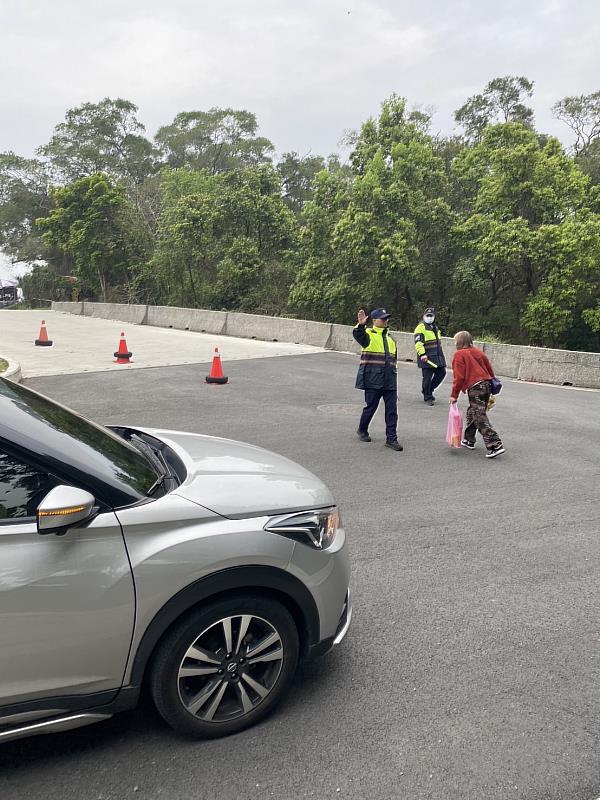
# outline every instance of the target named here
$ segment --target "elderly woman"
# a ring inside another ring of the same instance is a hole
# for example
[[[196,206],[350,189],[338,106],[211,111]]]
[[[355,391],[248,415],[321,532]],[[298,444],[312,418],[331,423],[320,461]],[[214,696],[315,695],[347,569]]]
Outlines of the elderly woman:
[[[466,392],[470,401],[466,416],[466,426],[461,444],[468,449],[475,449],[476,430],[480,432],[487,450],[486,457],[495,458],[506,451],[498,434],[490,424],[487,414],[487,405],[491,395],[491,381],[495,376],[492,365],[484,352],[473,345],[473,339],[469,331],[460,331],[454,337],[456,348],[452,363],[453,377],[453,384],[449,400],[451,404],[457,403],[459,392]]]

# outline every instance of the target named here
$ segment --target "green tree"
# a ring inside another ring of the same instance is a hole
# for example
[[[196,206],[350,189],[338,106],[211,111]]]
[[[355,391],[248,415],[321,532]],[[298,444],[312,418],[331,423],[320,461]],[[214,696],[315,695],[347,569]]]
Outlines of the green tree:
[[[285,308],[291,280],[288,262],[289,251],[295,248],[297,223],[281,197],[278,175],[271,166],[264,165],[213,175],[205,171],[167,170],[163,175],[163,209],[159,222],[157,247],[148,272],[154,295],[183,306],[224,307],[266,313],[281,313]]]
[[[534,260],[545,265],[546,274],[537,291],[529,297],[522,318],[523,324],[529,334],[530,343],[536,345],[564,346],[571,349],[597,351],[600,345],[600,216],[588,211],[582,211],[567,218],[559,225],[541,226],[535,237],[532,256]]]
[[[139,184],[155,170],[155,152],[153,146],[144,136],[144,127],[137,118],[137,106],[130,102],[119,98],[115,100],[105,98],[98,103],[85,103],[66,112],[65,121],[56,126],[53,136],[47,144],[39,148],[38,154],[48,160],[50,170],[57,181],[63,183],[98,173],[105,173],[115,179],[124,181],[128,184]]]
[[[554,116],[568,125],[575,137],[573,148],[576,161],[584,173],[588,175],[594,185],[600,185],[600,92],[595,92],[590,94],[565,97],[554,105],[552,109]]]
[[[333,234],[350,203],[352,183],[343,173],[324,170],[315,177],[313,199],[304,205],[302,217],[303,225],[300,231],[300,246],[294,257],[296,277],[290,293],[289,303],[292,310],[311,319],[321,320],[342,319],[347,308],[352,301],[348,296],[360,296],[360,289],[350,283],[351,277],[345,268],[340,269],[340,262],[333,239]]]
[[[41,239],[36,220],[47,213],[51,205],[49,193],[49,178],[44,164],[36,159],[27,159],[9,152],[0,154],[0,248],[15,261],[34,261],[48,256],[46,247]]]
[[[573,149],[577,156],[595,141],[600,138],[600,91],[588,95],[568,96],[554,104],[552,111],[555,117],[568,125],[575,137]]]
[[[30,272],[23,275],[20,280],[20,284],[24,294],[24,300],[29,301],[40,299],[48,300],[69,301],[72,299],[72,294],[73,284],[67,280],[65,276],[58,274],[55,268],[41,264],[37,264]]]
[[[454,329],[461,327],[504,340],[594,350],[600,346],[600,93],[562,98],[552,109],[573,130],[575,143],[568,155],[554,138],[533,130],[532,83],[522,76],[496,78],[455,113],[466,135],[446,137],[431,134],[431,113],[426,109],[408,109],[404,99],[393,95],[382,104],[379,115],[345,138],[351,147],[348,165],[336,158],[287,153],[272,167],[273,144],[259,135],[256,117],[248,111],[220,108],[179,114],[156,135],[156,148],[147,139],[132,102],[107,99],[69,110],[48,144],[32,160],[10,153],[0,154],[0,247],[15,261],[39,262],[23,282],[30,296],[68,297],[70,284],[64,276],[77,275],[81,288],[101,298],[235,309],[347,322],[360,306],[391,305],[397,326],[411,328],[425,305],[436,304],[441,325]]]
[[[247,166],[270,162],[274,148],[271,142],[266,138],[257,136],[258,124],[254,114],[244,110],[213,108],[208,111],[179,112],[171,124],[160,128],[156,135],[155,140],[164,160],[169,167],[176,168],[186,167],[195,170],[205,169],[212,174],[218,173]]]
[[[298,215],[306,202],[313,198],[313,186],[317,173],[325,169],[325,161],[323,157],[307,155],[301,158],[297,152],[288,152],[283,155],[276,167],[280,177],[283,196],[287,204]]]
[[[570,329],[594,297],[593,263],[597,253],[593,246],[598,217],[588,209],[588,181],[557,140],[549,137],[543,143],[534,131],[518,123],[507,123],[487,128],[480,144],[466,150],[455,161],[453,169],[457,183],[464,187],[465,209],[452,234],[461,251],[454,274],[455,322],[476,332],[491,331],[510,341],[534,340],[538,344],[565,345]]]
[[[70,256],[74,266],[74,271],[83,289],[90,289],[105,301],[113,297],[133,299],[137,282],[137,274],[149,253],[150,244],[144,235],[145,229],[140,224],[136,211],[127,199],[123,186],[112,181],[109,176],[99,173],[75,181],[52,192],[53,207],[49,215],[37,221],[38,226],[44,231],[43,238],[46,243],[57,248]]]
[[[595,139],[587,145],[577,154],[575,161],[581,169],[589,178],[592,185],[596,187],[600,187],[600,139]]]
[[[480,140],[486,127],[497,122],[519,122],[528,127],[533,127],[533,110],[525,104],[525,100],[532,97],[534,84],[523,76],[505,76],[496,78],[489,82],[482,93],[472,96],[454,114],[455,121],[463,128],[468,139],[476,141]]]
[[[318,175],[314,200],[305,205],[300,254],[301,268],[289,299],[293,307],[316,318],[344,321],[353,316],[358,305],[390,305],[394,311],[395,321],[410,327],[426,302],[444,306],[447,291],[450,253],[446,246],[453,215],[446,198],[448,188],[444,161],[434,151],[434,140],[424,131],[422,121],[406,111],[406,102],[401,98],[393,96],[383,103],[379,119],[367,120],[356,140],[351,162],[355,176],[352,183],[342,174],[322,173]]]

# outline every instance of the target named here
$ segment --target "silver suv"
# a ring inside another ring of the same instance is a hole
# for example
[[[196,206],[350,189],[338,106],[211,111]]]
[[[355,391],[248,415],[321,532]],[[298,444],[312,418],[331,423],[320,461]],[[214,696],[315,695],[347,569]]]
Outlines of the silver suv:
[[[239,731],[268,714],[288,688],[299,660],[322,654],[343,638],[351,620],[345,535],[330,491],[313,475],[290,460],[254,446],[204,435],[133,427],[102,428],[33,391],[0,379],[0,741],[82,726],[134,706],[146,681],[160,714],[175,730],[191,736],[214,737]]]

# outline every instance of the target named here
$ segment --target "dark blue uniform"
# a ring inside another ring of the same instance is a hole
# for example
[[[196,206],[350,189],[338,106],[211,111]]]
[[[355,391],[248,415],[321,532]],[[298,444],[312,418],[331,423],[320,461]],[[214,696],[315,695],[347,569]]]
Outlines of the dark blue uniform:
[[[385,405],[386,438],[388,442],[397,442],[397,354],[395,341],[389,337],[387,328],[368,328],[359,324],[353,329],[353,337],[363,349],[355,386],[365,392],[365,405],[359,423],[359,432],[366,433],[382,398]]]

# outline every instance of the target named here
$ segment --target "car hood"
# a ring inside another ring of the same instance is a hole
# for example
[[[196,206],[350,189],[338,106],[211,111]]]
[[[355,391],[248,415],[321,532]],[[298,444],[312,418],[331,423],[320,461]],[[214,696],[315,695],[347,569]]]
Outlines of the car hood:
[[[223,438],[166,430],[144,429],[173,448],[184,462],[187,470],[187,477],[174,493],[228,518],[239,518],[297,511],[334,505],[334,501],[329,489],[312,473],[287,458],[259,447]]]

